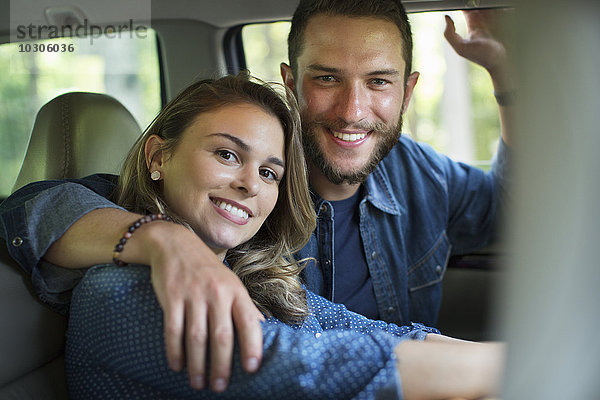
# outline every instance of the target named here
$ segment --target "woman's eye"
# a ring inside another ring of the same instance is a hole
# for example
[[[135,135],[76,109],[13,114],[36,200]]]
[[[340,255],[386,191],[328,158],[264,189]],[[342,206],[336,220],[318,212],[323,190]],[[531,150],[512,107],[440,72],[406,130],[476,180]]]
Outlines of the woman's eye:
[[[226,161],[235,161],[238,159],[237,158],[233,152],[226,150],[218,150],[217,153],[217,155],[221,158]]]
[[[275,181],[279,181],[278,180],[277,174],[273,171],[269,169],[264,169],[260,171],[260,175],[269,180]]]

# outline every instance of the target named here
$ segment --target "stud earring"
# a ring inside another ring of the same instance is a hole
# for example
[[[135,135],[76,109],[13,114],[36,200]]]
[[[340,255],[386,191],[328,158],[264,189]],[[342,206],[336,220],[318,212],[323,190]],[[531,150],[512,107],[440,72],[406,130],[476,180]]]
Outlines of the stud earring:
[[[161,178],[161,174],[160,171],[156,170],[152,171],[150,176],[151,180],[156,181],[157,181]]]

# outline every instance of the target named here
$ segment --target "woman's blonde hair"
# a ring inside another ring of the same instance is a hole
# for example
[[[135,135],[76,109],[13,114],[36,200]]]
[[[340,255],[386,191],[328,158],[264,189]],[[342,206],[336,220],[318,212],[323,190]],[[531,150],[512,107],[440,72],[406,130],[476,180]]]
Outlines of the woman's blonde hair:
[[[268,316],[273,316],[287,323],[300,323],[307,313],[306,296],[298,278],[304,263],[295,261],[292,255],[305,245],[315,227],[316,217],[309,193],[305,160],[300,138],[300,121],[297,106],[292,94],[281,95],[270,85],[253,81],[247,73],[241,73],[235,76],[204,80],[192,84],[166,105],[130,150],[122,168],[117,189],[117,203],[131,211],[143,214],[164,213],[185,225],[186,221],[174,213],[165,202],[160,184],[151,180],[144,149],[150,135],[157,135],[165,141],[161,149],[171,155],[176,148],[185,130],[200,114],[233,104],[250,104],[259,106],[268,113],[278,118],[283,128],[285,140],[285,174],[279,185],[279,195],[275,207],[255,236],[248,241],[228,251],[226,258],[232,269],[244,283],[257,307]]]

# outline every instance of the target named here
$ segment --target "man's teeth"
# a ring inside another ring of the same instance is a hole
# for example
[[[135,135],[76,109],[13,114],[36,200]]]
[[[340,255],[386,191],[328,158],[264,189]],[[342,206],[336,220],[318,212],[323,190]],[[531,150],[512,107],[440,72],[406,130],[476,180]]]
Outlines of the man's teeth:
[[[222,201],[215,201],[215,204],[220,208],[227,211],[232,214],[241,218],[246,219],[249,217],[247,212],[232,205]]]
[[[333,135],[337,138],[347,142],[352,142],[363,139],[366,137],[366,133],[355,134],[351,134],[334,131],[332,131]]]

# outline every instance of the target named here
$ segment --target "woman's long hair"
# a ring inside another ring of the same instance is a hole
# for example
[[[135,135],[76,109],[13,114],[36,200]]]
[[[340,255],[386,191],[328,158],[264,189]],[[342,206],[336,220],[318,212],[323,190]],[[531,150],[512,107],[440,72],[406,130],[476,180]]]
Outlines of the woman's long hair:
[[[307,314],[306,296],[298,278],[304,263],[295,261],[291,256],[305,245],[315,227],[316,217],[308,189],[306,165],[300,138],[300,122],[297,105],[292,94],[281,95],[270,85],[254,82],[245,72],[238,75],[199,81],[186,88],[163,109],[133,146],[124,163],[119,179],[116,202],[131,211],[143,214],[164,213],[186,226],[186,221],[174,213],[165,202],[160,183],[151,180],[144,149],[150,135],[157,135],[165,141],[161,150],[171,155],[179,143],[185,129],[193,123],[198,115],[232,104],[249,104],[256,105],[278,118],[284,130],[285,144],[285,174],[279,185],[279,195],[276,205],[255,236],[248,241],[228,251],[226,258],[232,269],[241,279],[258,308],[268,316],[273,316],[287,323],[299,323]]]

